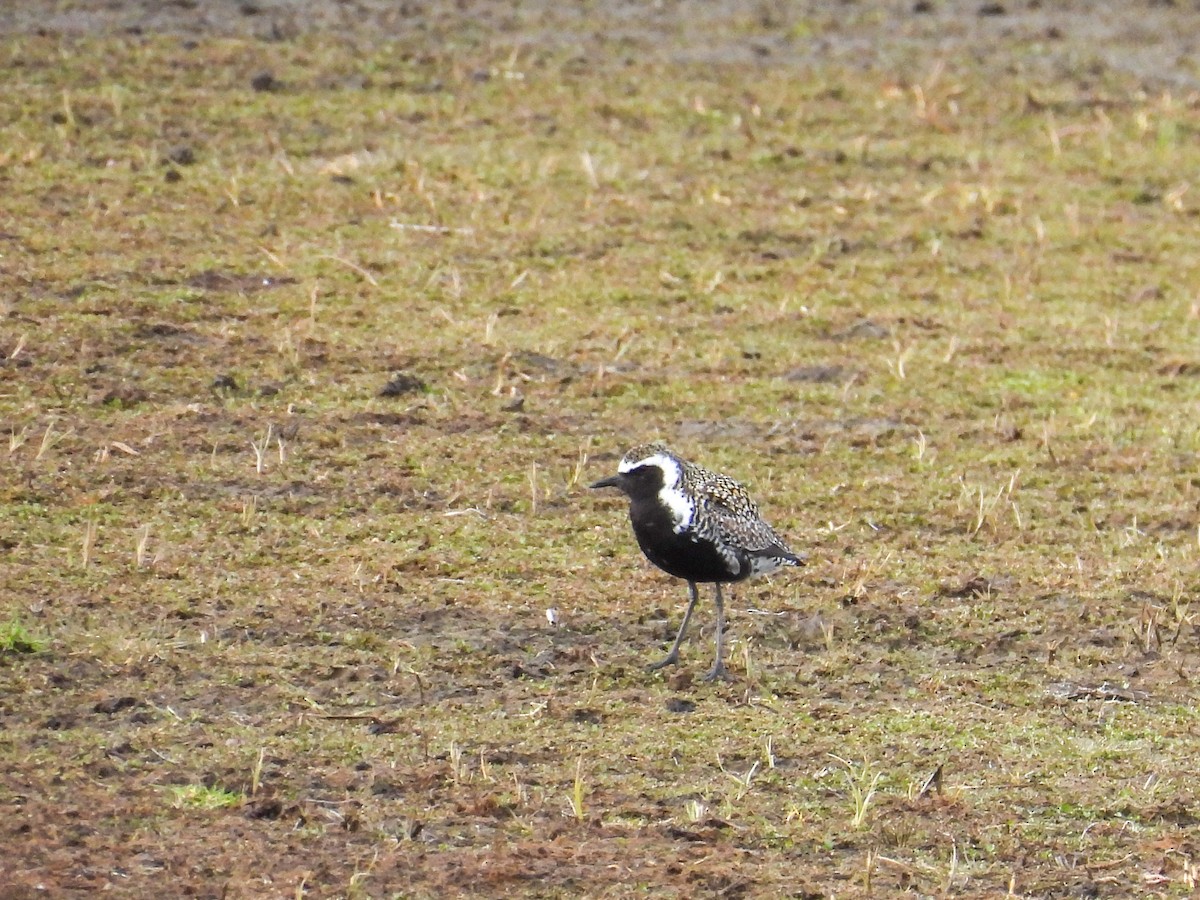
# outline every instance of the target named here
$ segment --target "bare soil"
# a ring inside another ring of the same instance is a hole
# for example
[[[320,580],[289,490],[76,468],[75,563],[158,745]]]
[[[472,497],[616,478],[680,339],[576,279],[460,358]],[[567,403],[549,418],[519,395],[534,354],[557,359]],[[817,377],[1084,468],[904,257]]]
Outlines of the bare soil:
[[[1189,3],[292,3],[11,3],[0,14],[0,61],[12,90],[0,110],[0,370],[0,625],[0,897],[724,896],[1184,897],[1197,890],[1196,703],[1200,646],[1189,605],[1197,586],[1196,259],[1197,8]],[[582,490],[636,440],[657,434],[752,485],[770,519],[813,559],[802,573],[740,587],[732,604],[733,683],[697,684],[713,649],[707,609],[678,671],[651,675],[641,668],[675,632],[685,590],[638,558],[618,502]]]

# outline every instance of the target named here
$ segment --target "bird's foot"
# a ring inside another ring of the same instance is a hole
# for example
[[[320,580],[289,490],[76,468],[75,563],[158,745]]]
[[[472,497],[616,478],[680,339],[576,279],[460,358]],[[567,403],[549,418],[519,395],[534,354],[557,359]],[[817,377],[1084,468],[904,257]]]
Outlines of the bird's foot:
[[[647,672],[657,671],[671,665],[676,665],[679,661],[679,656],[678,652],[671,652],[666,657],[659,661],[651,664],[647,666]]]
[[[734,681],[733,677],[725,667],[723,663],[718,663],[700,679],[705,682],[724,681]]]

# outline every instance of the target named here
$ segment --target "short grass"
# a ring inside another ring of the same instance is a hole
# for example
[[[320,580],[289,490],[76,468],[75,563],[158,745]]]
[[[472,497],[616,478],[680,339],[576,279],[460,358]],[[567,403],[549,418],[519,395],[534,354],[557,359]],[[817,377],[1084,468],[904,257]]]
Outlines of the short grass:
[[[8,886],[153,896],[167,883],[203,896],[1012,896],[1191,896],[1197,881],[1196,719],[1200,328],[1196,100],[1109,73],[1045,75],[973,61],[909,64],[903,74],[824,63],[799,68],[631,57],[618,37],[580,49],[488,39],[472,32],[431,52],[401,41],[9,37],[0,42],[0,182],[0,567],[0,800]],[[586,491],[629,444],[654,437],[749,484],[770,520],[812,559],[807,569],[739,587],[731,604],[731,684],[696,683],[713,650],[709,605],[676,673],[642,671],[673,634],[687,593],[640,559],[617,498]]]

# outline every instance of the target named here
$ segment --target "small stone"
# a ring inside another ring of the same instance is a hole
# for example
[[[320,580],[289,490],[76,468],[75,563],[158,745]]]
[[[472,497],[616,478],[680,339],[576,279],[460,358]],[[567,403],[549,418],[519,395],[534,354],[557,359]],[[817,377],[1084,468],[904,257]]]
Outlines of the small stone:
[[[195,152],[193,148],[187,145],[180,145],[170,149],[166,156],[167,161],[179,166],[189,166],[194,164],[197,160]]]
[[[394,375],[379,392],[379,397],[395,397],[426,390],[426,383],[418,377],[408,373],[401,372]]]
[[[250,85],[252,89],[258,92],[271,92],[280,90],[283,86],[281,82],[269,71],[264,71],[254,76],[251,80]]]
[[[137,700],[129,696],[113,697],[102,700],[93,707],[94,712],[110,715],[112,715],[124,709],[132,707],[137,705]]]
[[[696,708],[696,703],[690,700],[681,698],[671,698],[666,703],[666,707],[669,712],[685,714],[693,712]]]

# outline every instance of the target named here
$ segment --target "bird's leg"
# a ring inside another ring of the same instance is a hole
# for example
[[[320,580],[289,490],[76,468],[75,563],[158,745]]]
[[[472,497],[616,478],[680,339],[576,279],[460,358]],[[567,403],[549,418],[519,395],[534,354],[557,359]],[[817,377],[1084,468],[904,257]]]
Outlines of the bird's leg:
[[[679,662],[679,647],[683,641],[692,613],[698,601],[698,591],[695,583],[689,581],[690,600],[685,612],[679,631],[672,647],[665,658],[658,662],[648,666],[648,671],[654,671]]]
[[[728,679],[729,677],[723,661],[725,621],[723,598],[720,583],[714,583],[717,615],[716,630],[716,657],[712,669],[703,677],[703,681],[713,681],[719,679]]]

